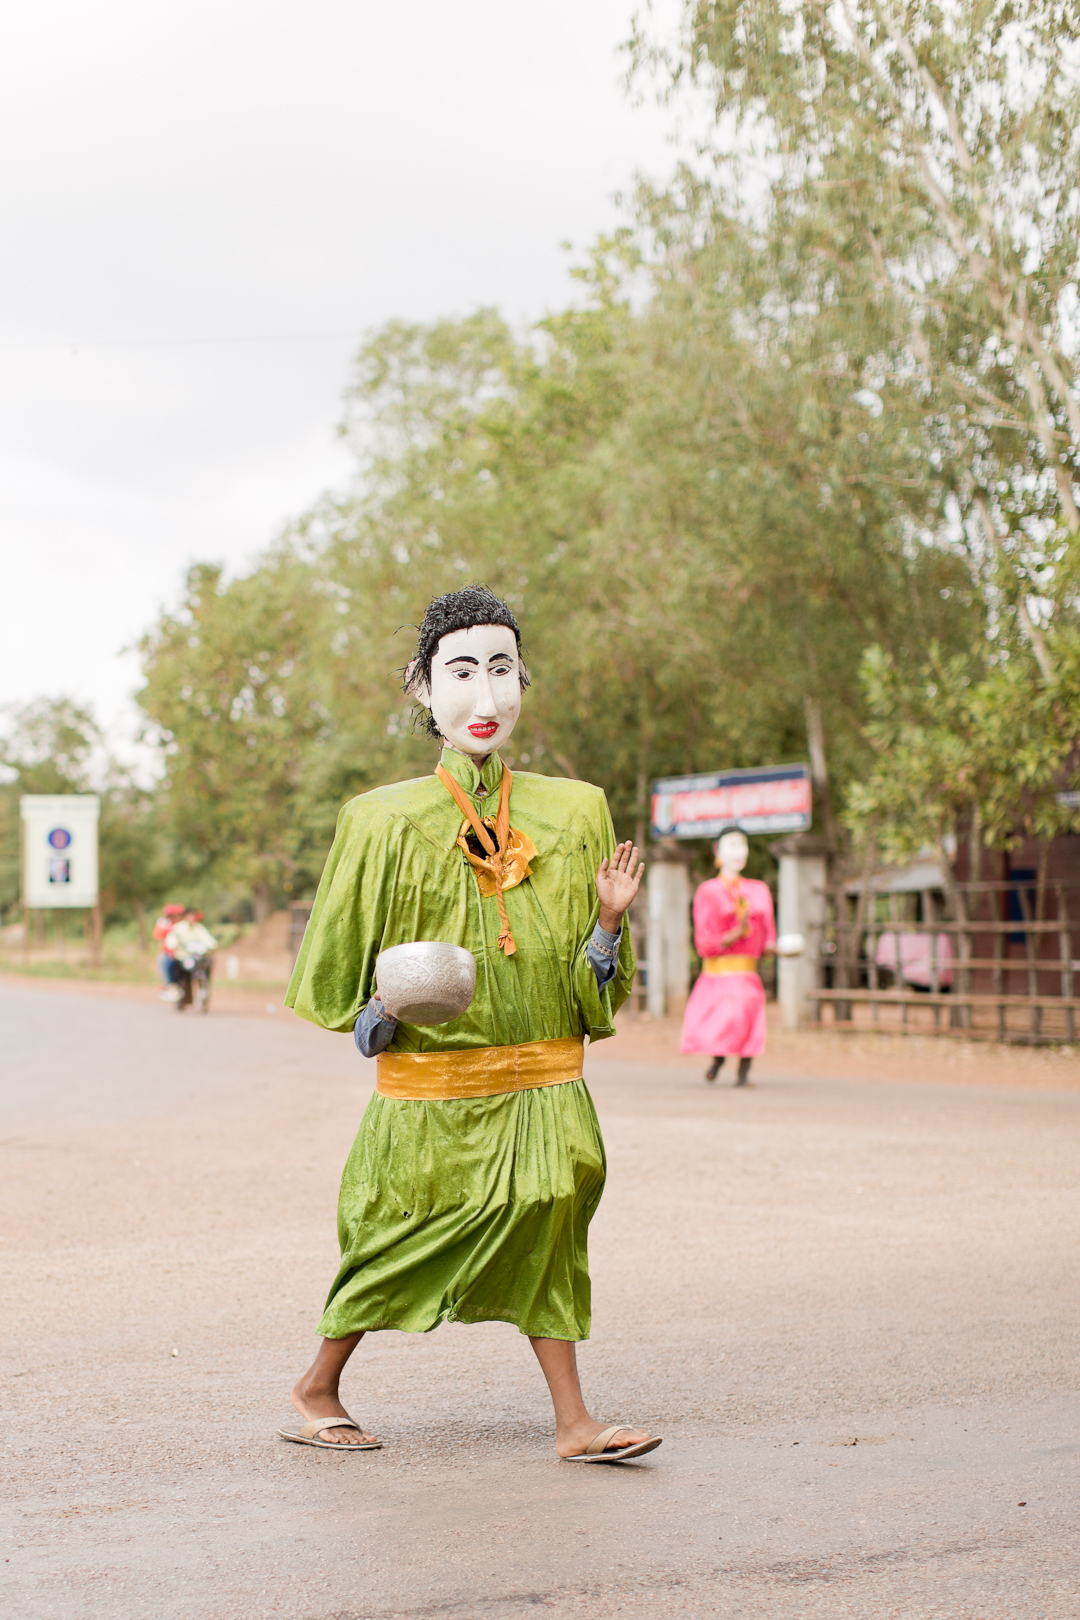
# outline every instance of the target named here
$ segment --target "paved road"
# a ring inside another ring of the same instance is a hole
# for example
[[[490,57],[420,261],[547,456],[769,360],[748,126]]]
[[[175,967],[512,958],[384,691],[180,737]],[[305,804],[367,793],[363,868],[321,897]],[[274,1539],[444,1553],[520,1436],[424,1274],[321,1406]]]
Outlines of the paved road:
[[[581,1362],[597,1414],[658,1426],[666,1444],[636,1467],[577,1469],[554,1459],[542,1382],[526,1344],[507,1326],[444,1328],[430,1336],[379,1335],[360,1348],[347,1392],[355,1414],[384,1435],[384,1451],[344,1457],[290,1447],[273,1438],[334,1268],[335,1184],[373,1076],[346,1042],[282,1017],[181,1019],[162,1007],[1,986],[4,1445],[7,1452],[0,1606],[14,1620],[390,1620],[394,1617],[768,1616],[770,1620],[1059,1620],[1080,1613],[1076,1523],[1080,1092],[794,1078],[766,1058],[755,1091],[710,1090],[679,1065],[594,1060],[590,1076],[608,1140],[611,1179],[594,1230],[595,1325]]]

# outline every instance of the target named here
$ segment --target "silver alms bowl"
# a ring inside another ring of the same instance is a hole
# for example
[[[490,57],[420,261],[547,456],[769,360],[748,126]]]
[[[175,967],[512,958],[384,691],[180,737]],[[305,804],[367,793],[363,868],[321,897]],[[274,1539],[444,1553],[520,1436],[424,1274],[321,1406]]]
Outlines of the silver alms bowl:
[[[391,947],[377,957],[375,967],[377,992],[386,1010],[400,1021],[413,1025],[435,1025],[448,1022],[460,1016],[470,1005],[475,990],[476,962],[471,952],[459,946],[441,942],[414,942]]]

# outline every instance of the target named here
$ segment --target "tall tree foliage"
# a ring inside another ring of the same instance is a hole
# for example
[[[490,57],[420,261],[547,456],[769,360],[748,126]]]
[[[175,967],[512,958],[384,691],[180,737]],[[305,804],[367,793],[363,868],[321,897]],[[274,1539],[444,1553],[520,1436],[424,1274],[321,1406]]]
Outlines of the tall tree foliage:
[[[446,378],[467,368],[478,347],[472,323],[459,327],[460,364],[450,362],[451,325],[386,333],[361,369],[360,395],[370,416],[408,421],[410,432],[377,462],[373,497],[337,514],[330,551],[360,616],[368,611],[367,585],[417,617],[430,593],[480,574],[519,608],[536,677],[515,746],[531,761],[605,782],[624,826],[642,816],[645,785],[653,775],[806,754],[804,698],[811,687],[843,735],[841,771],[859,753],[857,663],[868,641],[881,637],[903,657],[904,642],[949,633],[948,598],[965,584],[963,573],[945,553],[906,545],[886,502],[823,500],[821,482],[807,466],[819,428],[778,358],[736,338],[729,304],[667,300],[639,316],[598,276],[596,307],[545,323],[541,350],[512,345],[506,332],[485,350],[483,392],[463,389],[448,409]],[[384,414],[379,392],[389,387],[393,406]],[[842,440],[834,423],[824,437]]]
[[[1077,828],[1076,791],[1080,777],[1075,739],[1080,731],[1080,672],[1075,667],[1076,647],[1059,647],[1060,680],[1047,684],[1031,660],[1011,659],[987,670],[969,656],[946,657],[931,647],[921,687],[899,677],[893,663],[877,646],[868,650],[861,674],[871,715],[865,731],[876,756],[872,768],[849,789],[848,819],[856,830],[872,827],[886,856],[908,858],[926,845],[939,851],[944,869],[951,868],[957,832],[968,839],[968,871],[974,876],[980,872],[982,847],[1011,848],[1029,838],[1046,842]]]
[[[1077,396],[1076,293],[1080,223],[1080,8],[1060,0],[973,0],[947,7],[876,0],[781,4],[776,0],[696,0],[687,6],[686,51],[667,65],[705,81],[715,94],[719,125],[733,133],[709,195],[755,213],[738,152],[754,149],[771,178],[762,229],[779,291],[810,305],[836,365],[871,397],[918,420],[919,498],[932,482],[954,505],[977,569],[1019,624],[1047,679],[1053,670],[1043,626],[1073,584],[1069,541],[1080,527],[1075,484],[1080,446],[1080,401]],[[759,168],[755,212],[762,217]]]
[[[1054,0],[984,0],[948,7],[841,0],[835,5],[767,0],[696,0],[686,6],[683,46],[666,57],[638,38],[638,60],[661,61],[673,86],[690,77],[710,89],[717,115],[712,169],[684,175],[681,189],[646,200],[654,222],[673,240],[697,245],[738,233],[759,252],[757,317],[809,325],[821,375],[892,428],[899,454],[892,467],[875,457],[870,479],[888,480],[913,532],[962,547],[985,614],[970,616],[970,644],[961,657],[935,647],[906,671],[882,644],[868,655],[864,681],[878,763],[852,794],[847,821],[864,837],[873,832],[898,852],[958,821],[1003,846],[1025,832],[1047,837],[1077,824],[1056,793],[1067,784],[1080,722],[1076,605],[1080,404],[1077,387],[1077,281],[1080,220],[1080,9]]]
[[[419,615],[432,594],[480,577],[515,605],[534,682],[511,750],[511,764],[601,781],[624,831],[642,826],[653,775],[805,757],[808,700],[823,718],[840,787],[866,756],[857,669],[867,642],[880,640],[902,665],[927,638],[956,644],[966,575],[948,552],[910,542],[897,522],[887,485],[849,490],[838,467],[893,456],[887,426],[860,443],[803,353],[803,332],[746,333],[742,304],[705,277],[662,284],[646,311],[634,312],[621,279],[635,267],[622,248],[593,266],[590,307],[555,318],[522,341],[492,312],[420,327],[394,323],[360,353],[346,427],[359,455],[361,496],[324,500],[250,576],[225,586],[213,570],[193,574],[186,603],[148,638],[145,705],[165,732],[170,798],[179,835],[219,874],[277,891],[310,885],[340,800],[379,781],[430,769],[431,744],[413,734],[399,681]]]
[[[358,451],[358,493],[324,499],[248,577],[227,584],[211,569],[194,576],[186,604],[148,637],[146,707],[163,729],[174,827],[207,870],[270,895],[310,885],[337,805],[353,790],[429,768],[431,747],[412,733],[397,678],[427,599],[468,579],[484,579],[519,610],[534,681],[511,756],[517,764],[594,778],[608,788],[621,832],[642,827],[652,776],[806,756],[812,735],[823,744],[848,824],[912,838],[928,794],[947,818],[971,808],[952,765],[975,781],[985,836],[1008,840],[1011,813],[1049,829],[1080,713],[1075,595],[1077,161],[1077,10],[1064,3],[889,5],[874,0],[694,0],[681,49],[665,62],[675,88],[688,76],[710,86],[717,114],[711,165],[684,166],[666,191],[642,194],[637,228],[602,244],[583,273],[588,301],[518,337],[493,310],[425,326],[390,323],[359,354],[344,430]],[[961,762],[993,731],[996,784]],[[1025,706],[1039,733],[1028,752],[1004,744]],[[921,799],[897,787],[898,759]]]
[[[180,609],[165,616],[142,642],[146,683],[140,700],[155,723],[164,754],[171,831],[191,876],[211,874],[218,885],[252,894],[259,919],[270,913],[276,892],[290,890],[302,839],[302,811],[311,756],[328,729],[326,642],[333,644],[332,617],[319,574],[286,548],[273,553],[248,576],[223,585],[220,568],[202,564],[190,571]]]

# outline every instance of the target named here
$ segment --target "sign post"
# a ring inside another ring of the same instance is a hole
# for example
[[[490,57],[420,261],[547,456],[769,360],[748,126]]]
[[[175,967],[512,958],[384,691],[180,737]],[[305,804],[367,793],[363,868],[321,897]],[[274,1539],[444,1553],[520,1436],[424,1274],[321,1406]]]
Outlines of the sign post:
[[[662,779],[652,783],[652,831],[654,838],[715,838],[725,831],[738,829],[747,834],[793,832],[809,829],[812,817],[811,773],[807,763]]]
[[[98,823],[101,804],[97,795],[83,794],[75,795],[24,795],[20,801],[22,837],[22,901],[27,947],[29,940],[29,913],[33,910],[56,909],[88,909],[95,914],[93,937],[96,958],[99,932],[96,914],[98,903]]]
[[[29,909],[92,908],[98,903],[98,824],[100,805],[97,795],[25,795],[20,801],[23,842],[22,904]]]

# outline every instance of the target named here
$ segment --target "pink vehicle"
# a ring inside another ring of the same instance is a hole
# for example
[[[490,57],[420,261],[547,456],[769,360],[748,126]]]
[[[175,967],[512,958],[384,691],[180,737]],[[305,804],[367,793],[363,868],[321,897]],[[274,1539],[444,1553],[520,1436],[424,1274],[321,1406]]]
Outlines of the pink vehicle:
[[[885,931],[878,938],[875,955],[877,967],[893,971],[899,981],[916,987],[929,989],[933,983],[932,966],[932,936],[926,933]],[[952,985],[954,952],[951,936],[940,932],[936,937],[936,949],[939,985],[944,988]]]

